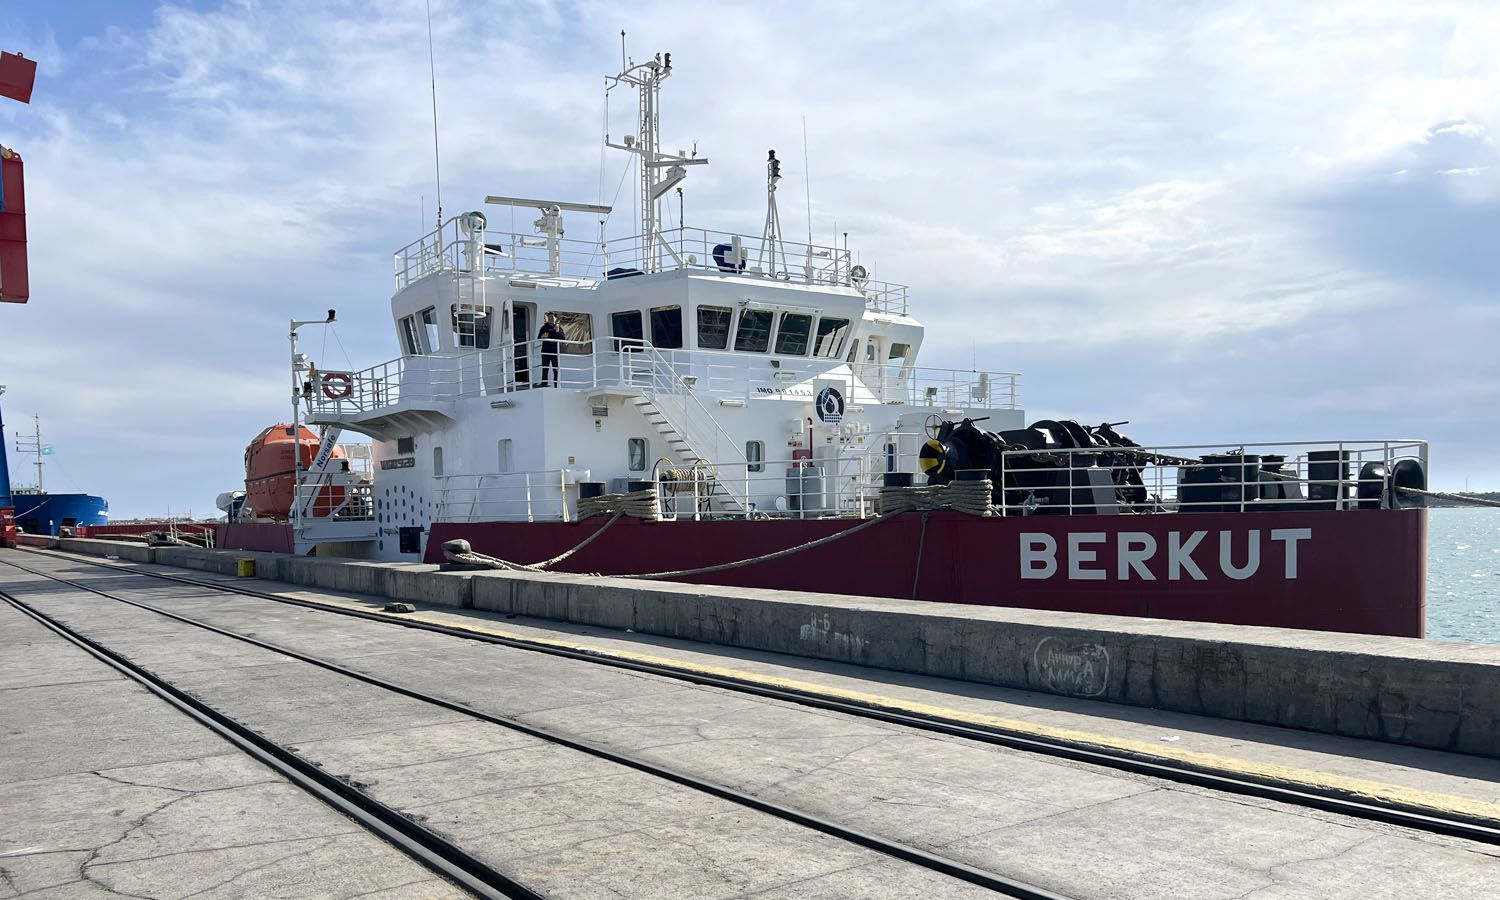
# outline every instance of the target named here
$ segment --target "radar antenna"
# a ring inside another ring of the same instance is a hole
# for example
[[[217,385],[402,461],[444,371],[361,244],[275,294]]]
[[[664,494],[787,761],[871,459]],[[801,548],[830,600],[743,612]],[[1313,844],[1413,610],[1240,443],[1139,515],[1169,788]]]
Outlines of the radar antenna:
[[[786,272],[789,266],[783,241],[776,196],[777,186],[781,179],[780,162],[776,155],[776,150],[768,150],[767,171],[767,211],[760,251],[760,258],[767,274],[773,276]],[[778,267],[778,253],[781,259]]]
[[[674,154],[661,152],[659,125],[660,84],[672,74],[671,53],[665,53],[641,63],[625,66],[619,74],[607,79],[611,88],[622,84],[636,88],[639,96],[637,134],[623,136],[620,143],[612,143],[606,133],[605,145],[638,156],[640,197],[640,267],[643,272],[660,271],[662,254],[673,256],[677,265],[683,264],[676,251],[660,233],[662,197],[686,178],[688,166],[708,164],[708,159],[678,151]]]

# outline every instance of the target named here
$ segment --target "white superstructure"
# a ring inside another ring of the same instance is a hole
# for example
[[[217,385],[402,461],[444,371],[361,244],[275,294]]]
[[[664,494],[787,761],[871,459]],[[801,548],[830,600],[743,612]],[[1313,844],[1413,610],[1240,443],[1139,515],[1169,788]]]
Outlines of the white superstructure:
[[[580,482],[600,482],[622,491],[630,481],[656,481],[669,516],[706,517],[864,515],[885,471],[910,469],[930,418],[988,417],[992,430],[1023,427],[1016,375],[917,367],[924,327],[909,314],[905,286],[873,281],[844,248],[789,244],[781,236],[775,193],[780,163],[767,160],[767,227],[759,237],[661,225],[661,203],[703,157],[661,151],[658,118],[661,82],[671,74],[670,55],[630,66],[610,84],[638,92],[638,131],[608,145],[636,156],[641,203],[638,234],[617,240],[566,238],[564,217],[579,217],[574,234],[610,211],[603,206],[489,196],[492,205],[536,208],[535,233],[495,231],[478,211],[461,214],[396,253],[392,316],[401,356],[359,372],[299,370],[295,382],[312,381],[304,399],[307,423],[365,434],[375,441],[371,516],[297,522],[298,550],[325,541],[356,542],[370,557],[412,560],[423,550],[428,526],[437,521],[552,521],[574,517]],[[556,311],[565,339],[550,347],[536,337],[543,316]],[[542,386],[544,353],[556,348],[557,378]]]

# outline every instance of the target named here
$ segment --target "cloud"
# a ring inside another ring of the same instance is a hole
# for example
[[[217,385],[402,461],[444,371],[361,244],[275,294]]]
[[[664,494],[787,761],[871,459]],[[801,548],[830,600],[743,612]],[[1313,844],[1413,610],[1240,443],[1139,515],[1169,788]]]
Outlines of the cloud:
[[[1486,127],[1469,120],[1437,124],[1416,140],[1364,168],[1349,173],[1299,204],[1299,212],[1316,226],[1319,243],[1356,265],[1408,283],[1415,289],[1432,288],[1490,296],[1500,278],[1500,259],[1495,236],[1500,230],[1500,147]]]
[[[631,55],[673,50],[676,73],[666,86],[662,134],[672,146],[698,145],[713,163],[687,180],[688,222],[759,234],[766,148],[785,159],[781,211],[788,235],[807,233],[800,180],[811,174],[812,231],[825,244],[842,234],[877,277],[912,285],[913,312],[930,326],[924,364],[1026,369],[1026,397],[1037,413],[1135,417],[1154,435],[1241,440],[1314,422],[1334,432],[1433,431],[1453,459],[1496,443],[1498,426],[1452,413],[1452,403],[1493,403],[1495,375],[1482,344],[1494,268],[1494,130],[1500,117],[1500,70],[1491,51],[1500,20],[1486,5],[1332,4],[1273,10],[1247,3],[1147,8],[973,5],[772,4],[726,21],[718,9],[670,4],[439,3],[433,4],[445,212],[473,208],[488,192],[610,201],[623,169],[612,155],[600,177],[599,132],[624,133],[633,109],[617,95],[606,124],[600,94],[626,26]],[[37,410],[73,475],[130,515],[208,504],[238,479],[243,443],[286,413],[285,321],[337,306],[343,345],[356,367],[396,355],[388,310],[390,253],[425,231],[435,213],[426,20],[420,3],[240,1],[208,6],[165,5],[90,29],[62,3],[0,13],[0,23],[45,59],[32,107],[0,106],[0,130],[27,155],[34,302],[0,311],[0,339],[21,351],[0,363],[12,423]],[[631,230],[628,179],[611,233]],[[345,353],[332,340],[314,355],[342,365]],[[807,117],[808,165],[801,163],[802,119]]]

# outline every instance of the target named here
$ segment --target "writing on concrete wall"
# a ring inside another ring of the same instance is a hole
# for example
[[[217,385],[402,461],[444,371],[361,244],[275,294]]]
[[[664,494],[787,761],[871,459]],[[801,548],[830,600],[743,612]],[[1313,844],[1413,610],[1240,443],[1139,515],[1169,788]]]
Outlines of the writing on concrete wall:
[[[1033,655],[1033,679],[1042,687],[1054,692],[1084,696],[1098,696],[1104,692],[1108,685],[1109,655],[1102,645],[1087,642],[1069,643],[1057,637],[1047,637],[1038,642]]]
[[[1063,536],[1064,547],[1056,536],[1042,532],[1020,533],[1020,578],[1028,580],[1045,580],[1061,575],[1068,581],[1112,581],[1209,580],[1205,567],[1234,580],[1246,580],[1262,569],[1262,529],[1217,531],[1217,559],[1212,558],[1214,542],[1205,542],[1210,531],[1168,531],[1164,547],[1150,532],[1123,531],[1110,535],[1104,532],[1070,532]],[[1270,528],[1268,548],[1284,580],[1296,580],[1299,568],[1299,543],[1312,539],[1312,528]]]
[[[833,629],[830,616],[814,614],[809,623],[800,626],[799,637],[802,642],[821,645],[843,656],[854,657],[861,653],[866,643],[866,638]]]

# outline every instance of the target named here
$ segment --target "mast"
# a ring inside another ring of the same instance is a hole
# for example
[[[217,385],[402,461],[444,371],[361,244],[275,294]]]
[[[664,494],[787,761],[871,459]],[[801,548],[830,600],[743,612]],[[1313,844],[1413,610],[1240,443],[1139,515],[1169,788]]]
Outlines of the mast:
[[[36,460],[35,464],[37,472],[37,488],[39,492],[44,491],[43,476],[43,469],[44,463],[42,458],[44,454],[44,448],[41,441],[40,433],[39,414],[34,414],[34,437],[36,448]]]
[[[34,437],[27,443],[23,443],[23,438],[17,433],[15,448],[18,453],[36,453],[35,465],[37,473],[37,479],[36,490],[40,493],[43,489],[43,455],[51,450],[42,444],[40,434],[39,415],[34,415]],[[4,467],[0,467],[0,472],[4,471]]]
[[[0,508],[5,508],[13,506],[10,490],[10,484],[6,448],[3,435],[3,413],[0,413]],[[0,385],[0,395],[4,394],[6,389],[4,385]]]
[[[676,251],[660,233],[662,197],[687,177],[686,166],[708,164],[708,158],[696,158],[696,148],[690,156],[680,151],[674,154],[661,152],[659,111],[661,82],[672,75],[671,53],[665,53],[643,63],[631,65],[627,58],[623,71],[608,79],[612,87],[623,84],[636,88],[638,95],[637,134],[623,136],[621,143],[612,143],[606,134],[606,146],[632,153],[638,157],[640,199],[639,220],[642,245],[639,263],[643,272],[659,271],[662,252],[676,256]]]

